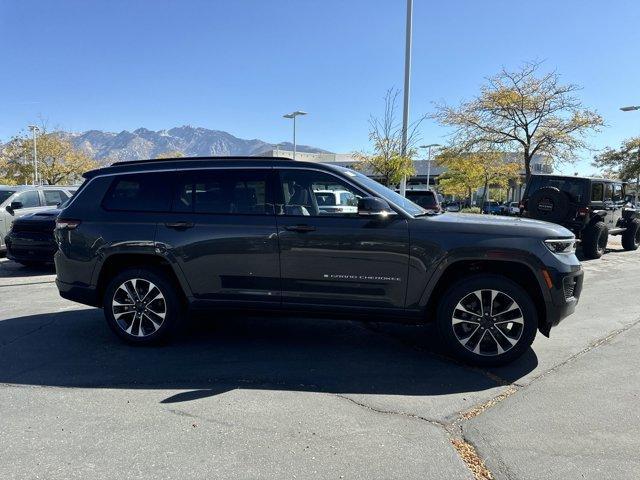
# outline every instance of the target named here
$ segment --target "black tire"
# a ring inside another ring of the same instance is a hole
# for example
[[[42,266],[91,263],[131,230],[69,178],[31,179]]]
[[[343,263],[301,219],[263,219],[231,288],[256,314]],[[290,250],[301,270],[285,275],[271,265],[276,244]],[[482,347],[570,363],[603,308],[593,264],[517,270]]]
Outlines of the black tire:
[[[629,225],[626,230],[622,235],[622,245],[624,249],[628,251],[637,250],[640,245],[640,219],[634,219],[629,222]]]
[[[105,291],[103,302],[103,308],[106,321],[113,332],[126,342],[138,345],[158,344],[167,340],[174,334],[181,322],[184,311],[180,298],[176,293],[177,287],[161,270],[147,267],[124,270],[111,279]],[[157,292],[162,295],[151,302],[147,301],[145,309],[135,310],[142,300],[148,285],[147,295],[155,297]],[[136,288],[134,292],[139,298],[132,300],[126,289],[120,288],[126,281],[131,292],[131,288],[135,283]],[[113,302],[139,304],[134,307],[115,306]],[[115,318],[118,314],[128,310],[134,310],[130,313],[124,313]],[[157,290],[151,289],[152,284]],[[131,326],[129,333],[126,329]]]
[[[556,223],[561,223],[569,216],[571,205],[569,196],[555,187],[546,186],[532,193],[528,202],[528,208],[530,217],[536,219]]]
[[[454,357],[466,363],[479,366],[495,366],[507,364],[519,357],[529,348],[536,336],[538,325],[538,315],[532,299],[524,289],[514,282],[500,275],[486,274],[473,275],[453,285],[447,290],[438,306],[437,317],[437,328],[441,339]],[[489,308],[493,314],[493,309],[509,309],[515,305],[514,309],[506,311],[493,317],[479,315]],[[473,315],[458,309],[459,304],[473,312],[472,308],[482,308]],[[485,323],[458,321],[465,316],[469,319],[483,319]],[[485,306],[481,306],[475,294],[479,290]],[[499,292],[493,298],[491,291]],[[478,301],[475,307],[471,304],[474,300]],[[466,345],[462,344],[467,339]]]
[[[589,259],[598,259],[605,253],[608,240],[608,229],[604,222],[599,221],[592,224],[585,229],[582,238],[582,250],[585,257]]]

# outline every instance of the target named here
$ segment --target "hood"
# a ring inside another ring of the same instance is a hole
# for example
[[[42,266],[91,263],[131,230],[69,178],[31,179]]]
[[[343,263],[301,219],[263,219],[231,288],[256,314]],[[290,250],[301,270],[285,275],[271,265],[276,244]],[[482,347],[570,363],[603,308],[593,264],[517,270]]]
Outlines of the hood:
[[[12,223],[14,225],[29,224],[33,224],[54,225],[57,217],[61,211],[60,209],[52,209],[30,214],[29,214],[15,218]]]
[[[541,239],[563,237],[573,237],[573,233],[560,225],[542,221],[519,217],[504,217],[492,215],[471,214],[447,212],[436,216],[424,217],[418,217],[417,220],[423,220],[439,227],[446,231],[467,234],[486,234],[535,238]]]

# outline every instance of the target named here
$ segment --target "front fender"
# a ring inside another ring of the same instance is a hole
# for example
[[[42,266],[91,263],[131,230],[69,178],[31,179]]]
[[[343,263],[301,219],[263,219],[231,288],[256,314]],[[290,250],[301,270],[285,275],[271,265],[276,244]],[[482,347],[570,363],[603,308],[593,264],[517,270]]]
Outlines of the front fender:
[[[517,263],[525,266],[530,270],[537,282],[545,302],[551,301],[550,293],[544,284],[544,280],[540,273],[544,266],[542,262],[534,255],[528,252],[516,249],[500,248],[488,248],[466,247],[454,250],[450,252],[441,259],[427,283],[416,307],[422,309],[426,308],[432,294],[438,285],[447,269],[461,262],[486,261],[491,261],[505,263]]]

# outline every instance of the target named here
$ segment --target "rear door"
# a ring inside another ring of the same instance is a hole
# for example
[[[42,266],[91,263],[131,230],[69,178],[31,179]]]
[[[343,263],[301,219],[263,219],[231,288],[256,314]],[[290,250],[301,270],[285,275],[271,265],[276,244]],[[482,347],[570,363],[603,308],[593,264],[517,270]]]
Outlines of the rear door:
[[[43,189],[42,191],[44,203],[45,206],[54,207],[60,205],[66,201],[70,197],[65,190],[61,190],[47,189]]]
[[[22,208],[14,210],[14,217],[18,217],[26,215],[31,213],[35,213],[42,210],[42,203],[38,192],[35,188],[34,190],[28,190],[17,193],[11,200],[11,202],[22,202]]]
[[[604,209],[606,210],[607,214],[604,221],[608,228],[612,229],[617,227],[618,221],[622,215],[622,210],[624,203],[622,183],[607,183],[604,184]]]
[[[298,308],[305,305],[328,306],[403,308],[406,294],[409,250],[408,222],[400,215],[393,215],[383,219],[358,216],[357,212],[329,212],[319,208],[315,193],[329,190],[350,192],[354,199],[369,195],[343,178],[314,169],[279,169],[278,195],[276,204],[282,285],[283,307]]]
[[[263,305],[280,306],[280,282],[277,232],[272,197],[272,168],[258,169],[205,169],[177,174],[172,211],[158,227],[156,241],[159,248],[178,264],[196,299],[220,304]]]

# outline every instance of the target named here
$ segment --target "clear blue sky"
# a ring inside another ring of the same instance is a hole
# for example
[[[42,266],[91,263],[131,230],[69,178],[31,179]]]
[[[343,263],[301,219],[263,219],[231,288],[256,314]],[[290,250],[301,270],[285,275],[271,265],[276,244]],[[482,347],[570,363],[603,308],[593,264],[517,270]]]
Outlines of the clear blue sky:
[[[187,124],[228,131],[236,136],[276,142],[290,140],[290,123],[280,115],[297,108],[311,113],[299,122],[299,142],[339,152],[367,148],[368,115],[381,112],[383,93],[390,87],[403,87],[405,0],[55,0],[0,0],[0,140],[5,140],[42,116],[49,125],[75,131],[94,129],[117,131],[141,127],[159,129]],[[622,139],[640,133],[640,112],[620,113],[619,106],[640,103],[640,3],[636,0],[537,0],[532,2],[457,0],[414,0],[414,43],[411,114],[429,113],[435,100],[455,103],[476,93],[483,79],[503,66],[514,67],[524,60],[545,59],[547,68],[556,68],[566,81],[581,84],[584,103],[604,116],[609,128],[592,138],[594,146],[617,145]],[[443,143],[445,131],[429,120],[422,126],[423,141]],[[564,170],[590,172],[588,160]]]

